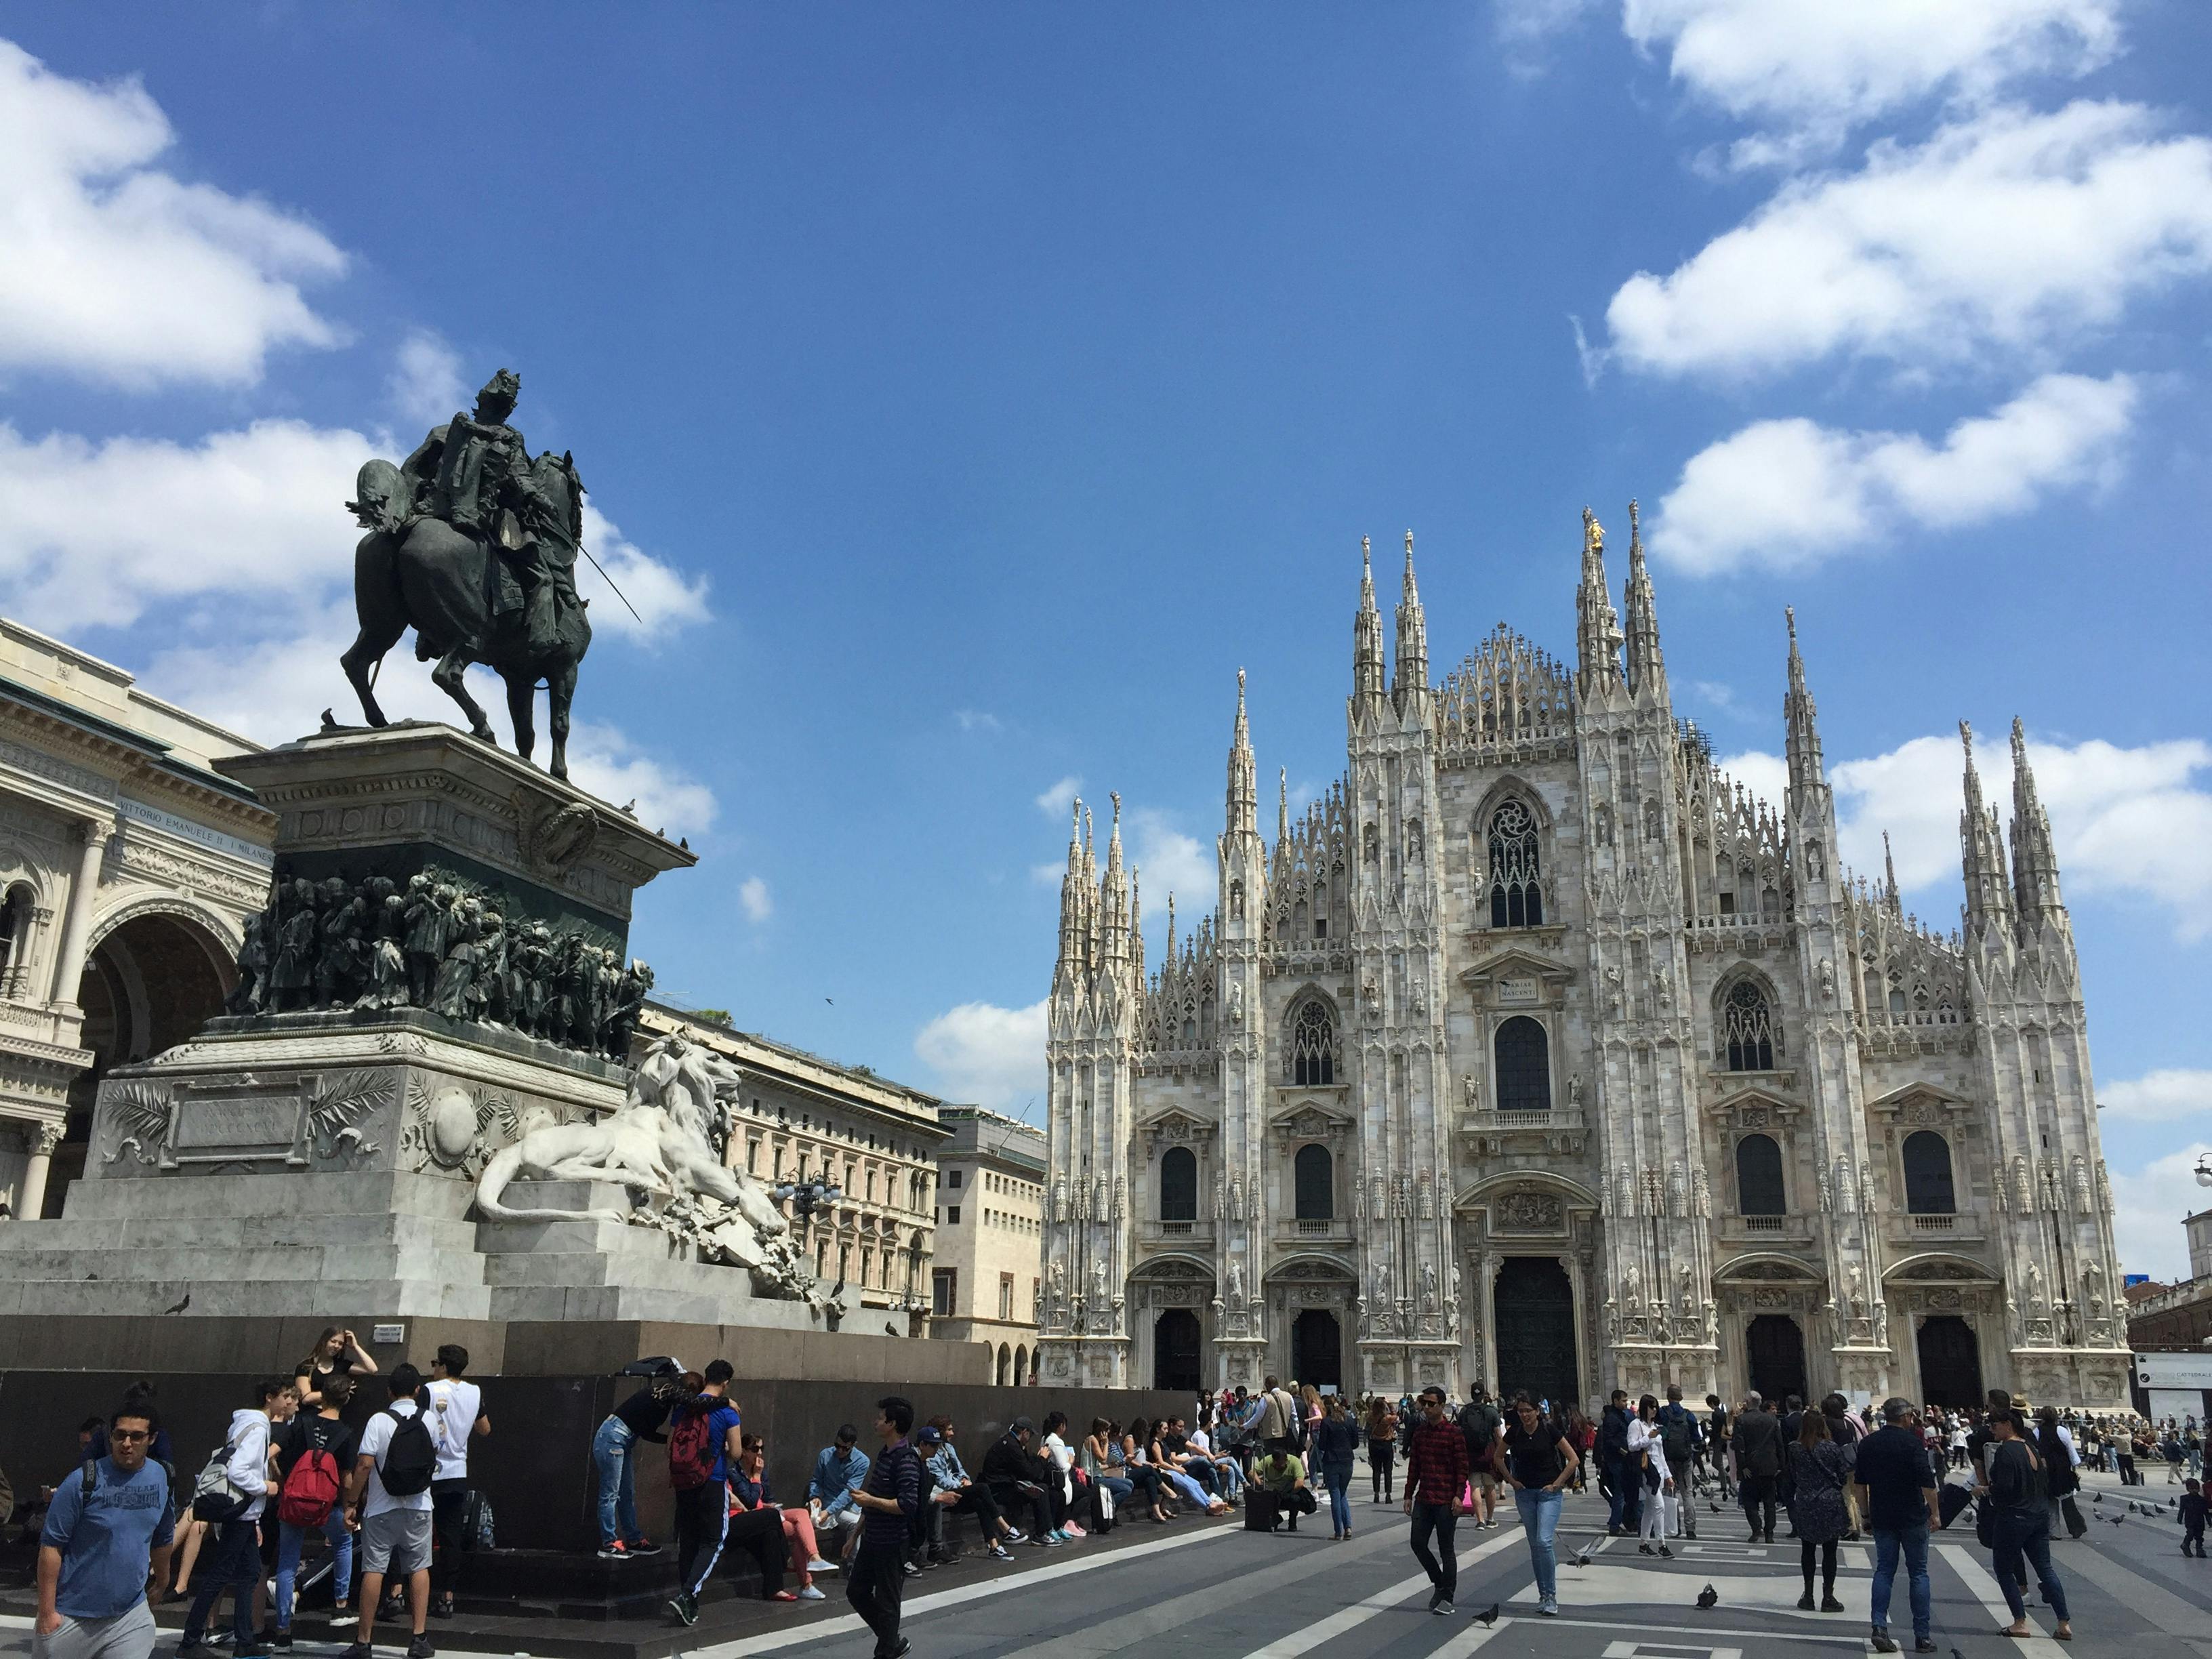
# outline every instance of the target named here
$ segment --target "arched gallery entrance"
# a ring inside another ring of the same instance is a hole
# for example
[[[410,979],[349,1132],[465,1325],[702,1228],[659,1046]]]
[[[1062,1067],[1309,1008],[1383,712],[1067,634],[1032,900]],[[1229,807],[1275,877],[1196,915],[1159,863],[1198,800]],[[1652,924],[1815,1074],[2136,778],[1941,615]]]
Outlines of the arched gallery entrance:
[[[1515,1391],[1525,1389],[1533,1400],[1571,1402],[1581,1397],[1571,1282],[1564,1267],[1552,1257],[1508,1257],[1499,1269],[1493,1296],[1498,1364],[1496,1391],[1499,1398],[1510,1399]]]
[[[1200,1326],[1195,1312],[1187,1309],[1170,1309],[1161,1313],[1156,1320],[1153,1336],[1154,1364],[1154,1389],[1189,1393],[1200,1388]]]
[[[1802,1331],[1795,1319],[1785,1315],[1761,1314],[1751,1319],[1747,1332],[1747,1354],[1750,1387],[1770,1402],[1778,1403],[1792,1394],[1805,1398],[1808,1389]]]
[[[1924,1402],[1944,1407],[1978,1407],[1983,1401],[1983,1383],[1977,1340],[1972,1327],[1958,1315],[1929,1316],[1919,1328],[1917,1344],[1921,1380],[1920,1397]]]
[[[1340,1328],[1334,1314],[1322,1309],[1308,1309],[1298,1314],[1291,1327],[1292,1375],[1300,1384],[1310,1383],[1316,1387],[1342,1387]]]

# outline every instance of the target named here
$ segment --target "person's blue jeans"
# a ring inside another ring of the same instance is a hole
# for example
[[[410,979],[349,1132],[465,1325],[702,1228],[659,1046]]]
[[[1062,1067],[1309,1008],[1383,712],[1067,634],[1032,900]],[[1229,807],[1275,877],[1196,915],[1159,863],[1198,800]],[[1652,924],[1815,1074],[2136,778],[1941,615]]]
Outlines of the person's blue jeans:
[[[1932,1622],[1932,1594],[1928,1566],[1930,1529],[1925,1521],[1904,1529],[1873,1528],[1877,1556],[1870,1595],[1871,1625],[1877,1630],[1887,1630],[1893,1582],[1901,1552],[1909,1577],[1909,1595],[1916,1640],[1929,1638]]]
[[[636,1512],[635,1486],[635,1432],[620,1418],[611,1414],[599,1427],[592,1446],[597,1474],[599,1542],[603,1548],[619,1539],[626,1542],[637,1542],[641,1537]]]
[[[220,1522],[211,1565],[204,1568],[186,1619],[183,1638],[187,1646],[204,1637],[213,1605],[226,1587],[234,1589],[234,1633],[237,1651],[253,1652],[253,1588],[261,1573],[258,1522],[252,1519],[238,1519]]]
[[[1558,1491],[1533,1490],[1523,1487],[1515,1492],[1516,1505],[1527,1534],[1528,1545],[1540,1598],[1547,1601],[1556,1600],[1556,1561],[1555,1538],[1563,1508],[1563,1493]]]
[[[2058,1621],[2068,1621],[2069,1615],[2063,1588],[2051,1565],[2048,1525],[2040,1516],[2027,1519],[2000,1514],[1995,1518],[1992,1563],[2008,1605],[2015,1621],[2025,1616],[2026,1607],[2019,1587],[2026,1574],[2022,1557],[2033,1567],[2045,1598]]]
[[[1348,1534],[1352,1525],[1351,1504],[1348,1492],[1352,1472],[1350,1466],[1325,1465],[1321,1472],[1329,1496],[1334,1531]]]
[[[296,1577],[307,1528],[280,1521],[278,1555],[275,1582],[276,1628],[289,1631],[293,1619]],[[334,1600],[342,1603],[349,1598],[352,1578],[353,1534],[346,1528],[344,1505],[336,1504],[320,1529],[332,1553],[332,1582]]]

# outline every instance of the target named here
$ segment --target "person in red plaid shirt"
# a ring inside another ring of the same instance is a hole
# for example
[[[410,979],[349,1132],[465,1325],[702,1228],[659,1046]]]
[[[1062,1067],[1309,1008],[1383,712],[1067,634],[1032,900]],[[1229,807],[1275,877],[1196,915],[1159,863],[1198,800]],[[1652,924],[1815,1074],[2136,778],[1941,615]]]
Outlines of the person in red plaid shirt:
[[[1403,1508],[1412,1517],[1411,1547],[1434,1585],[1428,1610],[1439,1615],[1452,1613],[1457,1573],[1454,1542],[1460,1497],[1470,1474],[1465,1437],[1458,1425],[1446,1416],[1444,1391],[1433,1385],[1421,1392],[1419,1403],[1420,1420],[1413,1429],[1407,1446]],[[1429,1545],[1432,1534],[1437,1546],[1433,1553]]]

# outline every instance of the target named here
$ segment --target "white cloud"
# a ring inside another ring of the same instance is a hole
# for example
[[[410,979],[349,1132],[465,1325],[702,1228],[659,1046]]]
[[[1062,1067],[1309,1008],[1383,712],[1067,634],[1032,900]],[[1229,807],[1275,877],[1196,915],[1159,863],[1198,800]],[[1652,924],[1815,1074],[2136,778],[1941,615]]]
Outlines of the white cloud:
[[[675,629],[712,617],[707,601],[708,581],[705,576],[689,577],[624,539],[617,526],[587,501],[583,515],[584,546],[592,557],[578,559],[574,573],[579,594],[588,601],[594,635],[616,634],[641,645],[653,646]],[[610,579],[622,597],[609,590]]]
[[[137,390],[181,380],[243,385],[259,380],[267,352],[286,345],[333,346],[338,332],[307,307],[298,283],[341,275],[346,256],[312,224],[264,203],[181,179],[149,165],[170,148],[174,135],[159,106],[135,79],[100,86],[55,75],[11,42],[0,41],[0,367],[57,371]]]
[[[2098,1091],[2098,1101],[2107,1117],[2162,1122],[2189,1117],[2202,1117],[2212,1127],[2212,1069],[2161,1068],[2140,1078],[2105,1084]]]
[[[120,436],[98,444],[64,433],[27,442],[10,425],[0,428],[0,588],[13,615],[62,634],[92,625],[124,626],[187,597],[235,598],[258,603],[321,597],[342,581],[350,589],[353,545],[361,533],[343,507],[371,442],[355,430],[322,430],[295,421],[263,421],[243,430],[212,434],[194,445]]]
[[[1141,874],[1143,895],[1154,918],[1164,917],[1165,900],[1172,894],[1182,918],[1192,919],[1215,908],[1219,891],[1218,863],[1214,848],[1176,829],[1170,816],[1156,809],[1139,809],[1128,813],[1129,836],[1124,855]]]
[[[1068,775],[1061,778],[1036,797],[1035,805],[1046,816],[1057,819],[1067,817],[1083,784],[1080,776]]]
[[[1877,143],[1861,172],[1790,181],[1742,225],[1717,238],[1667,276],[1638,271],[1616,292],[1607,310],[1611,356],[1642,373],[1752,377],[1844,355],[1894,362],[1912,369],[2044,351],[2117,319],[2130,300],[2212,270],[2212,139],[2160,135],[2153,113],[2136,105],[2081,101],[2049,114],[1997,108],[1947,128],[1918,147]]]
[[[1667,51],[1670,77],[1732,116],[1780,130],[1780,139],[1763,138],[1739,147],[1739,160],[1766,159],[1838,139],[1851,128],[1936,96],[1978,105],[2026,76],[2084,76],[2110,60],[2119,46],[2116,0],[1624,0],[1623,28],[1645,51]],[[1570,0],[1522,1],[1535,15],[1565,9]]]
[[[962,732],[997,732],[1003,729],[1003,723],[998,716],[987,711],[963,708],[955,712],[955,719]]]
[[[2115,1203],[2114,1233],[2124,1272],[2148,1273],[2160,1281],[2178,1281],[2191,1276],[2184,1218],[2204,1206],[2207,1193],[2195,1182],[2194,1170],[2198,1160],[2212,1151],[2212,1145],[2199,1141],[2160,1157],[2135,1173],[2109,1172]]]
[[[2104,380],[2050,374],[1990,415],[1959,421],[1937,446],[1910,433],[1841,431],[1799,417],[1759,421],[1693,455],[1655,516],[1650,535],[1652,553],[1695,574],[1714,574],[1751,564],[1780,570],[1804,568],[1835,554],[1881,543],[1910,526],[1956,529],[2027,511],[2051,492],[2113,481],[2138,399],[2137,385],[2124,374]]]
[[[773,900],[767,884],[763,878],[754,875],[741,883],[738,890],[740,904],[749,920],[757,924],[766,921],[774,912]]]
[[[617,806],[635,799],[635,815],[641,824],[674,836],[700,834],[712,825],[719,807],[712,790],[680,769],[639,750],[621,729],[604,723],[579,721],[571,726],[568,756],[572,782]],[[542,764],[544,759],[542,734],[537,760]]]
[[[1002,1110],[1018,1110],[1044,1091],[1048,1002],[1041,1000],[1024,1008],[1011,1009],[984,1002],[968,1002],[930,1020],[915,1036],[914,1054],[936,1073],[937,1091],[949,1100]]]
[[[416,328],[403,339],[386,382],[387,395],[397,417],[427,429],[449,421],[455,413],[474,407],[466,386],[458,354],[442,337],[430,329]]]
[[[2191,738],[2126,748],[2094,739],[2071,745],[2033,741],[2027,745],[2040,799],[2050,817],[2067,896],[2107,895],[2147,902],[2172,921],[2178,936],[2187,942],[2212,934],[2212,873],[2197,851],[2212,842],[2212,793],[2198,778],[2212,768],[2212,744]],[[1831,764],[1842,854],[1858,872],[1872,876],[1882,870],[1882,833],[1889,831],[1900,885],[1908,894],[1943,884],[1948,903],[1955,902],[1960,858],[1958,828],[1963,805],[1963,758],[1957,738],[1917,738],[1883,755]],[[2008,743],[1985,738],[1975,749],[1985,805],[1995,806],[2009,839],[2012,768]],[[1781,757],[1754,751],[1729,757],[1719,764],[1779,809],[1787,777]]]

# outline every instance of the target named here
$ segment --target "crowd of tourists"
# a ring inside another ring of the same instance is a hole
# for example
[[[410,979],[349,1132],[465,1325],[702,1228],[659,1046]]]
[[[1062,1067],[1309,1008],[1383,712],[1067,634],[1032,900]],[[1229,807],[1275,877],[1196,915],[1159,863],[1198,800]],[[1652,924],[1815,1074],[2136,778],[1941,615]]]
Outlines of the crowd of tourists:
[[[814,1455],[805,1491],[787,1504],[771,1490],[765,1438],[746,1429],[726,1360],[693,1372],[667,1358],[639,1363],[641,1385],[601,1423],[593,1440],[600,1557],[620,1561],[662,1553],[640,1526],[635,1491],[641,1446],[664,1445],[675,1506],[673,1619],[688,1626],[726,1554],[749,1558],[764,1601],[821,1601],[820,1578],[836,1574],[886,1659],[908,1650],[899,1626],[903,1582],[961,1559],[963,1517],[973,1522],[974,1555],[1005,1561],[1018,1548],[1059,1549],[1140,1517],[1164,1527],[1187,1511],[1223,1517],[1240,1504],[1248,1529],[1293,1532],[1326,1501],[1334,1540],[1353,1535],[1355,1465],[1364,1450],[1370,1507],[1399,1507],[1439,1615],[1455,1611],[1457,1528],[1497,1528],[1503,1507],[1522,1523],[1540,1617],[1559,1613],[1557,1536],[1565,1493],[1595,1487],[1605,1504],[1605,1532],[1657,1559],[1733,1506],[1753,1544],[1776,1544],[1778,1521],[1799,1547],[1802,1610],[1836,1613],[1838,1544],[1871,1540],[1870,1645],[1890,1653],[1893,1589],[1903,1571],[1917,1652],[1932,1652],[1929,1538],[1968,1514],[2021,1636],[2031,1577],[2068,1641],[2073,1632],[2051,1544],[2088,1529],[2076,1496],[2083,1468],[2103,1468],[2132,1486],[2165,1462],[2185,1554],[2205,1555],[2202,1429],[2197,1421],[2064,1413],[1998,1389],[1978,1409],[1942,1409],[1893,1397],[1870,1413],[1835,1392],[1819,1401],[1705,1398],[1703,1407],[1616,1389],[1594,1420],[1571,1404],[1516,1395],[1350,1397],[1268,1377],[1261,1389],[1200,1393],[1192,1414],[1073,1425],[1063,1412],[1014,1419],[969,1468],[951,1417],[920,1420],[905,1397],[885,1395],[866,1434],[846,1424]],[[409,1659],[433,1659],[428,1620],[450,1615],[465,1542],[489,1531],[488,1511],[467,1484],[469,1444],[491,1431],[463,1347],[441,1346],[426,1378],[404,1362],[383,1374],[349,1331],[331,1328],[290,1376],[258,1383],[196,1478],[180,1480],[148,1384],[80,1429],[81,1466],[40,1493],[37,1659],[148,1659],[155,1638],[148,1598],[190,1597],[178,1659],[228,1643],[233,1659],[259,1659],[287,1649],[301,1594],[327,1578],[333,1627],[354,1631],[343,1659],[371,1659],[378,1622],[407,1620]],[[233,1597],[228,1632],[213,1629],[224,1593]],[[378,1407],[362,1425],[349,1407],[369,1394]],[[326,1547],[310,1573],[306,1547],[316,1534]]]
[[[147,1659],[157,1638],[148,1589],[155,1601],[190,1597],[176,1656],[189,1659],[227,1644],[234,1659],[258,1659],[290,1648],[307,1538],[319,1534],[329,1551],[313,1577],[328,1579],[332,1627],[354,1632],[343,1659],[370,1659],[379,1619],[408,1620],[408,1659],[433,1659],[428,1620],[451,1617],[464,1534],[473,1523],[466,1467],[471,1440],[491,1431],[463,1346],[440,1346],[427,1377],[404,1362],[382,1374],[350,1332],[332,1328],[293,1373],[258,1382],[232,1413],[222,1440],[194,1476],[179,1477],[151,1386],[134,1384],[106,1418],[90,1418],[78,1430],[81,1465],[41,1492],[33,1644],[38,1659]],[[359,1393],[376,1395],[378,1408],[357,1431],[345,1418]],[[228,1631],[212,1628],[224,1594],[232,1596]]]

